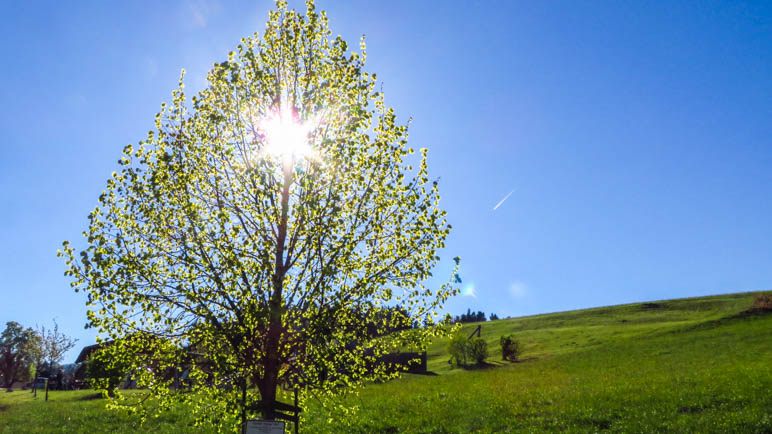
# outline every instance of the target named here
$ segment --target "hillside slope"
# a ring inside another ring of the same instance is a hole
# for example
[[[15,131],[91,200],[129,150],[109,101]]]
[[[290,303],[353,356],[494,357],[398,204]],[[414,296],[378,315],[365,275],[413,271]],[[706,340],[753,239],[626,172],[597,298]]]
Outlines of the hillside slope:
[[[745,293],[623,305],[541,315],[482,323],[482,337],[488,341],[493,367],[481,370],[450,369],[444,342],[436,342],[429,350],[429,369],[438,375],[407,375],[398,381],[368,387],[350,403],[359,405],[362,411],[352,432],[529,432],[562,431],[591,432],[605,430],[632,432],[772,432],[772,314],[744,314],[757,294]],[[524,361],[517,363],[499,362],[498,336],[514,333],[525,345]],[[311,416],[309,429],[313,432],[332,431],[320,418]],[[477,324],[464,325],[464,333],[470,333]]]
[[[422,432],[445,433],[489,432],[717,432],[772,432],[772,314],[745,314],[758,293],[745,293],[707,297],[632,304],[524,317],[482,323],[482,337],[487,340],[491,354],[488,368],[475,370],[451,369],[443,341],[435,342],[429,350],[429,375],[407,375],[390,383],[369,385],[356,397],[346,398],[346,404],[361,407],[352,427],[342,428],[331,415],[309,403],[300,432]],[[0,432],[124,433],[143,432],[166,433],[195,432],[190,415],[182,407],[140,426],[125,413],[107,411],[98,395],[91,391],[52,392],[49,402],[32,398],[28,390],[0,394]],[[497,339],[503,334],[514,334],[526,346],[522,361],[517,363],[501,362]],[[467,324],[461,332],[469,334],[478,324]]]

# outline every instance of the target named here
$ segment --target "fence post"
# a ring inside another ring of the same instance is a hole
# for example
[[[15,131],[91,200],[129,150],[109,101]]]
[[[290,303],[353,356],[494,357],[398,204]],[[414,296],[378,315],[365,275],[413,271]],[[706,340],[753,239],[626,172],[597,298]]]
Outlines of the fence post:
[[[295,427],[295,434],[298,434],[299,416],[299,412],[297,411],[296,410],[295,415],[298,418],[294,421]],[[297,409],[298,407],[298,390],[299,389],[295,388],[294,393],[294,405]]]

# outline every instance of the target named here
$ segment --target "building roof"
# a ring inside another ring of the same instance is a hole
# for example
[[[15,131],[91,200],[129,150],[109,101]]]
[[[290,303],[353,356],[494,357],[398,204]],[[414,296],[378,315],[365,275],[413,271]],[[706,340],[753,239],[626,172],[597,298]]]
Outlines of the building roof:
[[[100,344],[95,344],[84,347],[79,354],[75,362],[76,363],[82,363],[88,360],[89,356],[94,352],[100,348],[107,343]]]

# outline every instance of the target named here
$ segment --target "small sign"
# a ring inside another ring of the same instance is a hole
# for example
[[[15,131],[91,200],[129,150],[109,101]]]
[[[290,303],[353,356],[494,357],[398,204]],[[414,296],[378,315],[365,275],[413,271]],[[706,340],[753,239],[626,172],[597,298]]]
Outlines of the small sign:
[[[265,420],[248,420],[246,427],[246,434],[285,434],[285,422],[281,421]]]

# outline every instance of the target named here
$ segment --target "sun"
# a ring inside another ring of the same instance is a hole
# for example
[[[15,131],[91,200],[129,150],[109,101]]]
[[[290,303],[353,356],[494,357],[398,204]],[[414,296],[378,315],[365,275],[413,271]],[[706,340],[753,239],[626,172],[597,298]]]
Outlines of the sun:
[[[311,122],[304,122],[300,120],[291,108],[284,105],[281,110],[270,114],[259,123],[259,129],[265,141],[263,151],[271,156],[286,160],[312,159],[316,157],[316,153],[312,145],[310,136],[316,126]]]

